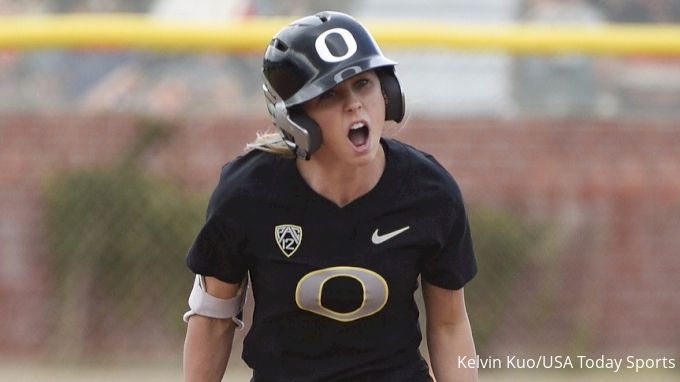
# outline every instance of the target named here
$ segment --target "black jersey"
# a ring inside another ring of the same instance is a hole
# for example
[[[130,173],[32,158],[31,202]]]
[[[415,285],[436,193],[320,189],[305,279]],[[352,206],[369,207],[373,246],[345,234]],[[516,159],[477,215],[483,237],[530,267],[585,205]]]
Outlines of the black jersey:
[[[386,166],[378,183],[371,191],[342,208],[313,191],[299,175],[294,160],[259,151],[249,152],[226,165],[209,203],[206,223],[198,235],[187,256],[188,267],[195,273],[215,277],[228,283],[239,283],[249,271],[255,302],[252,326],[244,341],[243,359],[255,372],[254,381],[429,381],[428,368],[418,350],[421,339],[414,293],[418,287],[418,275],[431,284],[448,289],[460,289],[476,274],[476,265],[466,213],[459,187],[449,173],[430,156],[395,140],[381,139],[386,155]]]

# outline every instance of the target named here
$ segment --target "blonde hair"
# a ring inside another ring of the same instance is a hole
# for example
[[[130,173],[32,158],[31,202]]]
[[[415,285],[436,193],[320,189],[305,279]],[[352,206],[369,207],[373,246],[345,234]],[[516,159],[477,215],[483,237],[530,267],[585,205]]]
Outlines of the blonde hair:
[[[246,144],[245,151],[258,150],[290,158],[296,158],[295,154],[284,141],[280,133],[276,132],[267,131],[265,132],[258,132],[254,141]]]

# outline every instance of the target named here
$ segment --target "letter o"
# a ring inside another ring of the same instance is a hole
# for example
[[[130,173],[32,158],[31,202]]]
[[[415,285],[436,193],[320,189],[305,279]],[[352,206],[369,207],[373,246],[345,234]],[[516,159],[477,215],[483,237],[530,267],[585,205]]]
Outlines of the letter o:
[[[359,66],[352,66],[342,70],[334,75],[334,82],[339,83],[343,81],[347,78],[349,78],[361,72],[361,67]]]
[[[357,50],[357,43],[352,34],[348,30],[341,28],[334,28],[324,32],[318,36],[315,42],[315,47],[320,58],[325,61],[331,63],[343,61],[354,55]],[[336,56],[331,53],[326,42],[326,38],[331,34],[337,34],[343,38],[348,50],[343,56]]]
[[[388,286],[383,277],[376,273],[367,269],[355,267],[342,266],[323,269],[311,272],[302,277],[296,286],[295,297],[297,305],[301,309],[342,322],[349,322],[372,315],[380,311],[386,303],[388,298]],[[363,299],[360,307],[351,312],[338,312],[324,307],[321,302],[324,284],[335,277],[349,277],[355,279],[361,284],[363,292]]]

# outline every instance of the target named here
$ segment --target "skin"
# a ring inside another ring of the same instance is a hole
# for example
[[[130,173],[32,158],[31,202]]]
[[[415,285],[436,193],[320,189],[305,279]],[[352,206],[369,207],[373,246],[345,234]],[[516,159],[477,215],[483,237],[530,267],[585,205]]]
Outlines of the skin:
[[[340,207],[345,206],[370,191],[379,181],[385,166],[385,154],[379,141],[384,128],[385,104],[378,77],[372,70],[354,76],[318,97],[302,105],[304,111],[319,124],[323,138],[323,144],[308,161],[298,159],[296,165],[301,175],[311,188]],[[432,373],[438,382],[477,381],[477,369],[458,369],[458,356],[475,357],[475,349],[465,306],[463,290],[451,291],[423,282],[423,289],[427,318],[426,334],[430,356]],[[186,382],[221,381],[230,356],[235,327],[233,320],[223,320],[194,315],[189,320],[184,349],[184,376]],[[211,277],[206,277],[207,292],[216,297],[226,299],[234,297],[239,289],[239,284],[228,284]],[[350,128],[359,121],[368,127],[367,142],[357,147],[348,138]]]
[[[458,360],[467,356],[466,360],[475,359],[476,352],[471,329],[466,309],[463,289],[455,290],[450,290],[437,287],[423,280],[422,287],[426,313],[426,334],[428,350],[430,357],[431,372],[437,382],[472,382],[478,380],[478,368],[459,368]]]
[[[232,319],[216,319],[194,314],[189,320],[184,344],[183,361],[184,381],[189,382],[216,382],[221,381],[224,375],[231,352],[236,325]],[[217,298],[227,299],[235,297],[239,288],[239,284],[226,283],[211,277],[205,277],[206,292]]]
[[[318,97],[302,105],[303,109],[320,127],[323,139],[322,145],[308,161],[297,159],[297,166],[301,175],[313,190],[342,207],[371,190],[378,182],[385,166],[385,154],[379,142],[384,127],[385,105],[379,80],[374,71],[368,71],[350,78]],[[348,137],[351,126],[358,122],[366,124],[369,133],[367,143],[357,148]]]

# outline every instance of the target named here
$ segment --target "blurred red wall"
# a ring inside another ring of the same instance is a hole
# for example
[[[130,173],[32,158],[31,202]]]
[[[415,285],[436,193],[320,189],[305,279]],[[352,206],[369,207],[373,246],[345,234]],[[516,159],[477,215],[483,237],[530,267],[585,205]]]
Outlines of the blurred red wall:
[[[558,256],[559,272],[552,274],[555,311],[544,314],[556,320],[548,337],[535,337],[523,318],[523,297],[540,286],[530,268],[519,277],[516,303],[510,307],[496,341],[528,345],[541,339],[568,337],[571,332],[559,320],[566,315],[588,327],[594,350],[622,354],[638,348],[670,356],[680,354],[680,331],[674,323],[680,322],[680,155],[680,125],[669,122],[578,120],[436,120],[410,119],[403,128],[391,125],[386,133],[432,154],[457,178],[468,203],[517,210],[533,218],[550,220],[562,232]],[[139,120],[132,116],[102,115],[9,115],[0,116],[0,307],[0,352],[39,352],[52,327],[46,281],[50,273],[44,262],[50,256],[42,220],[42,184],[55,169],[111,165],[134,140]],[[167,143],[152,147],[143,159],[148,172],[168,176],[190,190],[209,192],[216,183],[222,164],[242,152],[245,144],[270,124],[267,120],[239,118],[168,120],[174,133]]]

